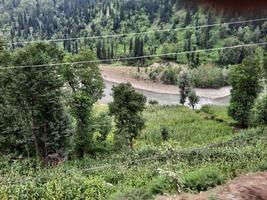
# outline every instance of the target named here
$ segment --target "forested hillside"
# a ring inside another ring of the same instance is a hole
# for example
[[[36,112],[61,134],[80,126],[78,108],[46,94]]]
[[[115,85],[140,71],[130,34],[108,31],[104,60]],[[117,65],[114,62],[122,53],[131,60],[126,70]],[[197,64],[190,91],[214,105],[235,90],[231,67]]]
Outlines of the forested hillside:
[[[8,43],[12,43],[11,48],[21,47],[25,45],[21,41],[86,37],[115,34],[119,34],[190,27],[196,28],[177,31],[160,32],[160,31],[137,35],[127,36],[87,39],[60,41],[56,42],[59,46],[70,52],[76,53],[83,48],[89,48],[93,50],[99,59],[108,59],[122,57],[139,56],[155,54],[173,53],[193,50],[214,48],[244,44],[265,42],[267,33],[267,22],[261,21],[250,23],[244,23],[228,25],[224,23],[248,20],[244,18],[235,16],[228,17],[222,13],[214,13],[208,9],[198,7],[196,4],[187,5],[185,0],[140,0],[136,1],[126,0],[78,0],[74,1],[62,0],[2,0],[0,3],[0,21],[1,33]],[[203,63],[211,62],[222,65],[241,63],[246,55],[250,55],[256,47],[250,48],[242,48],[211,52],[209,53],[189,53],[185,55],[176,55],[164,56],[165,59],[177,61],[179,63],[189,63],[193,68]],[[216,24],[218,23],[222,25],[200,28],[199,26]],[[147,58],[146,63],[151,63]]]

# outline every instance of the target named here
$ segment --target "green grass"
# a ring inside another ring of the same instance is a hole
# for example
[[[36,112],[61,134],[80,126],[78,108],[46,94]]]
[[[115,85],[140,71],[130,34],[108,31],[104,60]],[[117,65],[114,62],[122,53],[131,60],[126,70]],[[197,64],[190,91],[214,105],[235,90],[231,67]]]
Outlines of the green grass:
[[[209,105],[205,105],[207,106],[203,106],[201,110],[203,113],[208,114],[206,115],[216,120],[225,122],[226,123],[230,125],[236,124],[236,121],[231,118],[228,114],[227,107],[223,106]]]
[[[154,195],[166,193],[176,193],[178,184],[180,190],[187,192],[196,192],[209,189],[239,175],[251,171],[266,170],[267,154],[266,150],[267,144],[267,128],[261,128],[245,130],[235,134],[227,124],[207,119],[202,111],[198,113],[186,108],[175,106],[164,107],[160,106],[147,107],[144,116],[147,120],[145,129],[136,142],[135,151],[114,151],[105,153],[94,158],[88,157],[82,160],[66,161],[55,167],[45,168],[36,166],[35,162],[29,159],[21,160],[12,159],[6,156],[0,158],[0,199],[6,200],[11,199],[49,199],[53,200],[70,199],[87,199],[91,200],[100,199],[126,199],[130,200],[139,199],[150,199]],[[162,141],[160,131],[161,126],[166,126],[170,132],[170,141]],[[225,117],[226,107],[214,107],[214,113]],[[108,107],[101,105],[95,106],[95,112],[106,111]],[[147,157],[151,159],[140,160]],[[104,168],[96,168],[100,165]]]
[[[173,107],[149,107],[145,113],[145,119],[147,120],[146,127],[140,137],[138,141],[145,143],[149,145],[158,145],[161,141],[161,129],[164,127],[168,129],[171,139],[179,143],[181,147],[185,148],[203,145],[220,141],[224,141],[230,138],[235,134],[232,128],[222,123],[217,122],[213,120],[205,119],[205,117],[187,108],[177,106]]]

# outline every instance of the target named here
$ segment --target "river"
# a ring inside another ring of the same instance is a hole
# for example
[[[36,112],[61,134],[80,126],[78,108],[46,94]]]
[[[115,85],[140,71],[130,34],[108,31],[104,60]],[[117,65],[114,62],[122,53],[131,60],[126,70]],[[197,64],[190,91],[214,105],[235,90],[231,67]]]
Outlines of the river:
[[[179,103],[179,95],[172,94],[168,94],[156,93],[144,90],[136,89],[136,91],[143,93],[147,98],[148,102],[150,100],[155,100],[159,102],[159,104],[164,105],[178,105]],[[209,104],[216,105],[228,105],[230,100],[230,96],[226,97],[218,99],[200,98],[199,105],[198,103],[197,108],[201,107],[201,106]],[[111,90],[113,85],[117,85],[116,84],[111,82],[105,81],[105,86],[104,96],[99,102],[99,103],[106,104],[111,102],[112,100],[112,95],[111,97],[112,90]]]

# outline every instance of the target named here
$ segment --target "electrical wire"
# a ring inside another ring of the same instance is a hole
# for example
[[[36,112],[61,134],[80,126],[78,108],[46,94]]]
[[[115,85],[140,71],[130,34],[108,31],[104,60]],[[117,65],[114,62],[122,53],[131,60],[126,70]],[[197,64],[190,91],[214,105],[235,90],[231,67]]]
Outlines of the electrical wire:
[[[209,24],[205,25],[197,26],[190,26],[182,28],[168,29],[161,29],[143,32],[137,33],[139,32],[131,33],[126,33],[114,34],[98,36],[75,37],[69,38],[52,39],[48,40],[37,40],[27,41],[11,42],[7,44],[9,45],[13,45],[15,46],[21,44],[39,43],[42,42],[57,42],[70,41],[90,39],[109,38],[125,37],[128,36],[145,35],[158,32],[158,33],[167,32],[172,32],[177,31],[194,29],[207,28],[219,26],[224,25],[233,25],[238,24],[249,23],[265,21],[267,20],[267,18],[256,18],[258,19],[254,19],[238,21],[222,23]]]
[[[162,54],[147,55],[143,56],[127,57],[110,59],[94,60],[90,60],[75,62],[55,63],[51,63],[36,65],[29,65],[13,66],[9,66],[5,67],[1,66],[0,69],[0,70],[13,69],[32,68],[52,67],[60,66],[65,65],[77,65],[93,63],[99,63],[106,62],[121,61],[130,60],[141,59],[159,57],[175,55],[178,55],[192,53],[196,53],[207,52],[224,50],[229,49],[233,49],[238,48],[255,46],[262,45],[267,45],[267,42],[261,42],[259,43],[254,43],[237,45],[233,46],[216,48],[206,49],[195,50],[189,51],[177,52]]]

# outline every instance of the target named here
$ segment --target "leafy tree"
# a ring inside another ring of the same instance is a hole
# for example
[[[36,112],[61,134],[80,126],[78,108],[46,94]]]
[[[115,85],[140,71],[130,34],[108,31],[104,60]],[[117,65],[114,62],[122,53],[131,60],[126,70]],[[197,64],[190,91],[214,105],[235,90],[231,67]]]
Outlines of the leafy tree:
[[[96,126],[95,131],[96,131],[100,134],[98,138],[97,139],[101,142],[105,141],[109,133],[111,132],[112,128],[112,122],[111,117],[107,114],[109,113],[102,112],[104,113],[100,113],[100,115],[95,119],[95,123],[94,125]]]
[[[47,67],[36,67],[30,68],[24,67],[16,69],[8,69],[4,71],[5,78],[3,91],[5,96],[4,108],[10,112],[7,118],[11,120],[4,131],[7,137],[13,137],[11,141],[19,142],[11,145],[20,147],[25,154],[26,151],[28,155],[35,155],[48,165],[49,159],[49,155],[56,153],[62,157],[66,150],[71,132],[69,119],[62,101],[62,90],[63,82],[60,78],[57,68],[51,67]],[[63,53],[53,46],[37,43],[26,47],[17,51],[13,57],[13,65],[40,65],[50,63],[62,62]]]
[[[135,89],[128,83],[126,84],[120,84],[112,88],[114,101],[109,104],[109,109],[111,114],[114,115],[117,130],[115,134],[117,135],[115,139],[118,147],[123,147],[127,145],[132,149],[133,147],[133,142],[143,128],[145,123],[142,116],[142,112],[145,108],[146,98],[145,96],[135,91]]]
[[[256,100],[254,105],[251,111],[250,118],[251,122],[250,120],[251,125],[258,126],[265,125],[266,127],[267,123],[267,94],[265,94],[261,96]]]
[[[191,87],[189,73],[187,70],[184,70],[180,72],[178,80],[178,84],[180,91],[180,102],[183,106],[185,104],[186,100],[191,89]]]
[[[102,97],[104,85],[99,69],[96,63],[82,63],[84,64],[70,65],[66,65],[62,66],[62,74],[64,79],[67,83],[70,90],[69,106],[70,106],[72,114],[76,121],[76,131],[74,139],[75,147],[75,152],[78,158],[82,158],[85,154],[85,153],[89,153],[92,143],[93,129],[91,125],[93,124],[92,113],[92,105],[96,102]],[[68,63],[71,62],[79,62],[91,60],[95,60],[96,59],[91,52],[87,51],[83,51],[76,55],[68,55],[64,58],[64,62]]]
[[[232,68],[230,72],[230,81],[232,86],[231,95],[232,97],[230,103],[229,111],[229,115],[233,117],[242,127],[246,127],[248,124],[250,110],[261,89],[260,78],[261,74],[261,70],[258,62],[254,60],[250,59],[246,59],[241,65],[237,65]]]
[[[195,91],[193,90],[192,89],[189,93],[188,97],[189,101],[189,104],[192,108],[194,110],[196,105],[199,101],[199,97],[197,96]]]
[[[245,58],[249,56],[249,55],[253,55],[253,50],[256,48],[250,47],[241,47],[239,48],[225,49],[219,52],[219,59],[218,63],[222,65],[228,65],[241,64]],[[232,37],[225,40],[225,44],[224,47],[228,47],[240,45],[244,44],[239,39],[235,37]]]

